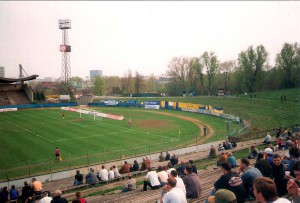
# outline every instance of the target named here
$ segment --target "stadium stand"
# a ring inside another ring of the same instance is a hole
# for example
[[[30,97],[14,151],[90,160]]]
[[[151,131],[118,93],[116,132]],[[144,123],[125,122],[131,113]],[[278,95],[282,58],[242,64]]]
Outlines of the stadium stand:
[[[33,99],[33,93],[31,89],[29,88],[27,84],[0,84],[0,105],[2,106],[15,105],[24,104],[28,104],[32,103]]]

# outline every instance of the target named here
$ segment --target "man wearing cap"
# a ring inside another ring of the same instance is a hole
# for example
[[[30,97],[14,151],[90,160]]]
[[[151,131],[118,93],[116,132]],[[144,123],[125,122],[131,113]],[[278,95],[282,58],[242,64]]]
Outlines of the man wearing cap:
[[[235,203],[237,202],[236,197],[234,193],[228,190],[224,189],[221,189],[216,192],[215,196],[211,196],[208,200],[209,203]]]
[[[182,190],[178,188],[176,188],[177,180],[173,178],[169,178],[167,181],[167,183],[164,189],[168,192],[162,197],[162,202],[165,203],[187,203],[187,202],[186,198]]]
[[[270,148],[266,148],[265,147],[264,152],[266,155],[266,160],[269,162],[272,167],[274,166],[273,161],[273,150]]]

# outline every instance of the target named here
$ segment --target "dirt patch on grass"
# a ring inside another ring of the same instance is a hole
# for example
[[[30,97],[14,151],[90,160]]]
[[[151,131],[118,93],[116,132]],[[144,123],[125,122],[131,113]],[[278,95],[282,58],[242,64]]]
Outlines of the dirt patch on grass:
[[[134,125],[142,128],[161,128],[159,129],[164,128],[169,128],[171,124],[167,121],[161,120],[160,121],[156,120],[139,120],[134,122]]]

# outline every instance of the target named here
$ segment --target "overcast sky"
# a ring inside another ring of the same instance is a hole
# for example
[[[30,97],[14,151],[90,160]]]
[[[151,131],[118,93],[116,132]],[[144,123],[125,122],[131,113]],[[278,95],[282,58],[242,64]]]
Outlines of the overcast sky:
[[[160,75],[165,73],[171,59],[176,56],[198,57],[205,51],[214,51],[221,62],[226,60],[237,59],[239,52],[246,50],[250,45],[256,46],[263,44],[269,53],[269,64],[274,65],[275,54],[280,51],[284,42],[292,43],[300,41],[300,2],[295,1],[239,2],[178,1],[174,2],[146,1],[139,2],[135,1],[85,2],[72,1],[64,2],[51,1],[51,2],[0,1],[0,65],[5,67],[6,77],[18,77],[18,64],[22,64],[28,75],[37,74],[42,78],[47,77],[60,77],[62,58],[59,46],[62,41],[62,33],[58,26],[58,19],[71,18],[72,27],[69,31],[69,44],[73,47],[70,54],[71,64],[71,76],[87,77],[91,69],[102,69],[104,75],[116,75],[123,76],[128,69],[147,75],[151,74]]]

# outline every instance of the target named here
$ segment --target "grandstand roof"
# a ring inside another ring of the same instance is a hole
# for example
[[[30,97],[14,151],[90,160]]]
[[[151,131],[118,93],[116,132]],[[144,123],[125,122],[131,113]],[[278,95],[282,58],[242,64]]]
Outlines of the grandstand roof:
[[[0,77],[0,83],[7,83],[22,82],[32,80],[36,79],[36,78],[40,76],[38,75],[32,75],[30,76],[29,76],[21,78],[6,78]]]

